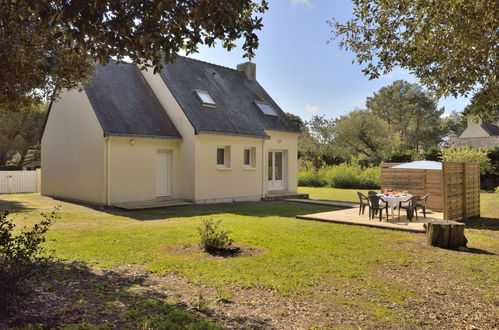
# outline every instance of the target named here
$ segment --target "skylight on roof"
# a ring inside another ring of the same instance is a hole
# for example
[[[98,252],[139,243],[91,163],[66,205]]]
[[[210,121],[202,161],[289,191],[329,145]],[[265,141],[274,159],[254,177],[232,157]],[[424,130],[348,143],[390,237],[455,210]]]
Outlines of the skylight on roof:
[[[205,105],[212,106],[216,106],[216,104],[215,102],[209,93],[204,91],[196,90],[195,92],[200,99],[204,106]]]
[[[268,104],[261,102],[255,101],[257,102],[255,102],[258,107],[265,115],[272,116],[278,116],[274,109]]]

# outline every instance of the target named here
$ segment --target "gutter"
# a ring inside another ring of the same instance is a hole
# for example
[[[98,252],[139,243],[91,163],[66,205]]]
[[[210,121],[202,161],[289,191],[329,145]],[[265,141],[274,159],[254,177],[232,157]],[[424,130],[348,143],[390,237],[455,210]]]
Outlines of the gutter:
[[[111,143],[110,145],[111,137],[112,136],[108,136],[106,140],[107,147],[106,150],[106,206],[110,206],[111,205],[110,196],[110,151]]]
[[[262,140],[262,198],[265,198],[265,177],[266,179],[265,172],[265,156],[265,140]]]

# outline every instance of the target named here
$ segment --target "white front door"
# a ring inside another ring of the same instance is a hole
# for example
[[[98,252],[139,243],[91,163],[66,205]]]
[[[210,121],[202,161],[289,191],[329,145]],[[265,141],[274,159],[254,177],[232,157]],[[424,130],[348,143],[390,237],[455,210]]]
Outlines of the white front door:
[[[268,190],[285,190],[285,168],[284,164],[285,162],[284,155],[284,151],[268,151]]]
[[[170,175],[171,153],[166,151],[157,151],[156,174],[156,196],[159,197],[170,196]]]

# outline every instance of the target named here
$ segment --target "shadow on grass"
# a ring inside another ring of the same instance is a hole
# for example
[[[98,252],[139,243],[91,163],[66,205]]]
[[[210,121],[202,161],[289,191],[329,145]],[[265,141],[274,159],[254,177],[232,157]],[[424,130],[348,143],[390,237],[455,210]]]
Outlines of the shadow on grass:
[[[34,210],[34,209],[35,208],[27,207],[25,203],[17,201],[13,201],[4,199],[0,199],[0,211],[7,210],[11,213],[17,213],[28,212]]]
[[[129,211],[112,208],[108,208],[100,211],[106,212],[113,215],[126,217],[142,221],[182,217],[203,216],[215,216],[218,214],[231,214],[243,216],[260,217],[269,217],[273,216],[290,217],[311,213],[339,210],[338,208],[327,206],[314,205],[299,203],[280,201],[270,201],[268,202],[246,202],[202,205],[194,205],[142,210]]]
[[[479,218],[469,218],[461,221],[465,223],[467,228],[478,229],[482,229],[495,231],[499,231],[499,218],[481,217],[477,217]]]
[[[79,328],[94,328],[98,326],[104,326],[108,328],[140,328],[167,329],[171,328],[180,329],[184,328],[195,329],[218,329],[222,327],[211,319],[212,312],[208,309],[198,310],[189,307],[184,303],[173,300],[155,283],[149,277],[148,273],[130,267],[116,270],[97,271],[82,263],[53,262],[48,266],[47,275],[35,285],[35,290],[31,297],[23,297],[20,307],[12,313],[0,320],[0,328],[27,328],[31,327],[50,328],[56,328],[68,326]],[[233,324],[265,324],[265,320],[244,318],[245,319],[225,319]]]
[[[495,253],[487,251],[482,249],[476,248],[468,248],[468,250],[463,252],[474,254],[487,255],[496,255]]]

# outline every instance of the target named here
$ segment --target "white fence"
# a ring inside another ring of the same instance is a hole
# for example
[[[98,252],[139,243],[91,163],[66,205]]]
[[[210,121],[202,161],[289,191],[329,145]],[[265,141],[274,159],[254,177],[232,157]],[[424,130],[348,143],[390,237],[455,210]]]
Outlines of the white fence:
[[[0,193],[31,193],[39,191],[40,183],[40,169],[35,171],[0,171]]]

